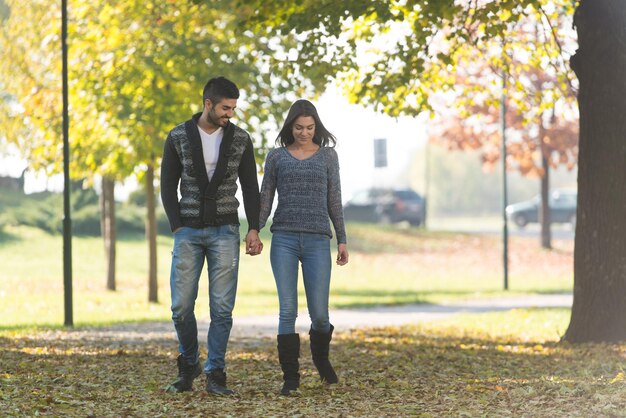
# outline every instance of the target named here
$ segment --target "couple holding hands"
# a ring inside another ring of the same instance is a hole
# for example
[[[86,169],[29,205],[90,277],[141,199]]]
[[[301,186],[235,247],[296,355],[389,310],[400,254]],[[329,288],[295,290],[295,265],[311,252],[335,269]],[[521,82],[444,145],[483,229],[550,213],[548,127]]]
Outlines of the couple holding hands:
[[[170,280],[172,317],[179,342],[178,378],[166,389],[170,392],[191,391],[194,378],[206,374],[206,389],[210,394],[229,395],[234,393],[226,386],[225,355],[231,328],[237,287],[240,242],[237,191],[237,179],[241,186],[245,211],[249,227],[245,237],[246,253],[254,256],[262,253],[263,245],[258,234],[270,215],[276,193],[278,204],[272,219],[270,259],[280,305],[277,338],[278,356],[283,375],[282,395],[289,395],[298,388],[300,381],[299,366],[300,338],[295,329],[298,308],[297,295],[298,268],[301,263],[311,327],[309,333],[312,358],[322,381],[329,384],[337,383],[338,378],[329,360],[329,347],[334,327],[329,323],[328,305],[331,270],[330,243],[332,236],[329,219],[333,224],[338,245],[337,265],[344,265],[349,261],[342,207],[338,157],[334,149],[335,137],[324,127],[313,104],[305,99],[292,104],[276,141],[278,146],[267,155],[260,194],[253,146],[249,134],[230,122],[240,94],[237,85],[223,77],[209,79],[203,90],[203,111],[171,130],[165,143],[161,171],[161,197],[174,237]],[[206,258],[208,264],[210,321],[207,339],[208,357],[203,367],[200,363],[197,325],[194,309],[201,272]]]

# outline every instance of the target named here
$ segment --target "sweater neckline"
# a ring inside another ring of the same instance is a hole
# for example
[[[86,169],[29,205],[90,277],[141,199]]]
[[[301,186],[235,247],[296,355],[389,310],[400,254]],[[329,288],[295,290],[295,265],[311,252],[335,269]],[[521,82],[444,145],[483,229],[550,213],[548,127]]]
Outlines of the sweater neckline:
[[[302,159],[300,159],[294,156],[287,148],[288,147],[282,147],[288,156],[297,161],[299,161],[301,162],[309,160],[320,154],[323,147],[320,146],[318,150],[314,153],[307,157]]]

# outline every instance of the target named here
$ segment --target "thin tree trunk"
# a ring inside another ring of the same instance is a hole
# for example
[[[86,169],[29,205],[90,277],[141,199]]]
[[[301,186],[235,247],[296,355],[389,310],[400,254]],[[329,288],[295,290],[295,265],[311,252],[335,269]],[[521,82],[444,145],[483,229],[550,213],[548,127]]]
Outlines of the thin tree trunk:
[[[155,206],[154,169],[154,165],[149,165],[146,174],[146,194],[147,198],[146,203],[147,207],[146,232],[146,238],[148,242],[149,259],[148,272],[149,293],[148,298],[149,302],[158,303],[157,263],[156,221]]]
[[[102,181],[102,191],[100,199],[101,209],[101,233],[104,243],[106,266],[106,289],[116,291],[116,233],[115,210],[115,197],[114,199],[115,181],[103,176]]]
[[[624,216],[626,212],[626,194],[623,189],[626,182],[626,142],[624,136],[626,128],[626,11],[623,0],[581,0],[574,18],[580,47],[570,61],[580,81],[578,100],[580,112],[580,130],[577,215],[574,256],[574,298],[570,324],[563,338],[570,342],[614,342],[626,340],[626,223]]]
[[[550,168],[547,156],[542,151],[542,161],[543,175],[541,178],[541,204],[539,210],[539,217],[541,228],[541,247],[547,249],[552,249],[551,242],[551,218],[549,202],[550,190]],[[543,127],[539,131],[544,132]],[[543,140],[543,134],[542,136],[542,142]]]

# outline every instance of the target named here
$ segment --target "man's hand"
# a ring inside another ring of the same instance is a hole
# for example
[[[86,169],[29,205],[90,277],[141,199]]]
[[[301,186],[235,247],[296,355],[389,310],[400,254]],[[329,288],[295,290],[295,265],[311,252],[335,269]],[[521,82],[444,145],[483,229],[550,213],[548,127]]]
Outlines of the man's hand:
[[[258,230],[251,229],[247,234],[245,238],[246,246],[246,254],[253,255],[251,256],[257,255],[261,253],[263,248],[263,244],[260,239],[258,235]]]
[[[336,263],[337,265],[342,266],[348,263],[349,257],[348,251],[347,248],[347,244],[343,243],[338,245],[338,253]]]

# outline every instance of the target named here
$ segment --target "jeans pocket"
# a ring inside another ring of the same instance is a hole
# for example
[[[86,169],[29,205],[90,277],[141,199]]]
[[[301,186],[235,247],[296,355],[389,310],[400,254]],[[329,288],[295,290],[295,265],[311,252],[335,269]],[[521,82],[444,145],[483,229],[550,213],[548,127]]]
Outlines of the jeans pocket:
[[[227,230],[227,231],[229,234],[236,235],[238,238],[240,234],[239,231],[239,225],[237,224],[228,224],[227,226],[226,224]]]

